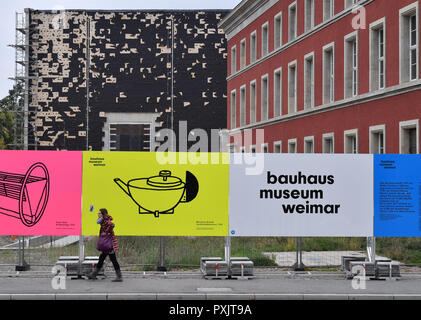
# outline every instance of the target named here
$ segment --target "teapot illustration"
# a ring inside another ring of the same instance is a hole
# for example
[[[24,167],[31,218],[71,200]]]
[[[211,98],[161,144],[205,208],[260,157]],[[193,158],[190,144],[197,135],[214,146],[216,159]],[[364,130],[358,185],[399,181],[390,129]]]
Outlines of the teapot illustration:
[[[115,178],[114,181],[132,200],[139,208],[139,214],[153,214],[157,219],[160,214],[174,214],[174,209],[181,203],[188,203],[195,199],[198,193],[199,187],[198,179],[190,172],[186,171],[185,183],[178,177],[172,176],[170,170],[161,170],[158,175],[147,178],[141,178],[133,179],[125,183],[120,178]]]

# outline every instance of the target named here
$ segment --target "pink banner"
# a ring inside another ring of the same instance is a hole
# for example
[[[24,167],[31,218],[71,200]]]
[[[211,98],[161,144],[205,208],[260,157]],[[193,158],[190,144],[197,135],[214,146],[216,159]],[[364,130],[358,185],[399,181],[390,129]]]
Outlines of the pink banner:
[[[0,235],[81,235],[81,194],[82,172],[82,152],[52,151],[0,151]]]

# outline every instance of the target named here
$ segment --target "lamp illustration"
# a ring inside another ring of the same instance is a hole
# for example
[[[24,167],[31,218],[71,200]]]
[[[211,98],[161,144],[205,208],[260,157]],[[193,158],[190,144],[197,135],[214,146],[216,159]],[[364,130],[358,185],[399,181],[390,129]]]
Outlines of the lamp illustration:
[[[158,176],[154,176],[147,178],[139,178],[128,181],[127,184],[118,178],[113,180],[132,200],[139,208],[139,214],[153,214],[158,218],[160,214],[174,214],[174,209],[181,203],[188,203],[195,199],[198,193],[199,187],[198,179],[190,172],[186,171],[185,183],[178,177],[172,176],[170,170],[161,170]]]
[[[15,218],[20,219],[23,224],[28,227],[33,227],[40,221],[45,211],[48,202],[50,187],[50,180],[47,168],[43,163],[34,163],[28,170],[26,174],[22,174],[6,172],[0,172],[0,214],[6,215]]]

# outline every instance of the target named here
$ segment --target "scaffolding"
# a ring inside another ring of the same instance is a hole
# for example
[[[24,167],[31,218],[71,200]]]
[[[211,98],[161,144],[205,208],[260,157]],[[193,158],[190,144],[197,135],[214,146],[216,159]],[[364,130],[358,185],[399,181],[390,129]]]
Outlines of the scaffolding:
[[[29,147],[37,150],[36,135],[36,121],[34,120],[36,116],[36,110],[30,110],[29,106],[30,96],[30,81],[37,78],[35,68],[31,68],[30,47],[34,40],[30,38],[32,32],[30,16],[30,9],[25,9],[24,12],[16,12],[15,31],[15,43],[10,45],[15,51],[15,76],[9,79],[14,81],[14,88],[19,91],[15,95],[14,108],[12,111],[14,115],[14,138],[13,145],[14,149],[19,149],[28,150]],[[33,136],[33,142],[29,142],[29,136]]]
[[[10,45],[15,51],[15,76],[9,79],[14,81],[14,88],[15,92],[14,99],[14,106],[12,111],[14,118],[14,135],[13,148],[16,150],[28,150],[29,146],[37,150],[36,137],[36,123],[34,120],[30,125],[30,118],[34,119],[36,116],[35,110],[33,111],[29,110],[30,84],[30,79],[36,79],[36,75],[31,72],[30,57],[30,46],[32,41],[30,38],[31,33],[30,16],[30,9],[25,9],[24,12],[16,12],[15,31],[15,43]],[[24,258],[24,237],[19,235],[18,262],[15,269],[18,271],[24,271],[30,269]],[[30,144],[28,138],[31,134],[34,138],[34,143]]]

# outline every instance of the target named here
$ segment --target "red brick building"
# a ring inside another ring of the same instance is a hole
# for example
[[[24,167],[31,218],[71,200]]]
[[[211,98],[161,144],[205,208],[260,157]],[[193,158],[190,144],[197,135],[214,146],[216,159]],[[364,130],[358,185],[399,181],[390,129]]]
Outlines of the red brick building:
[[[359,153],[420,153],[420,130],[421,106],[419,1],[413,0],[389,1],[385,0],[244,0],[220,23],[228,39],[228,125],[232,149],[238,152]],[[264,144],[256,145],[255,139],[247,145],[238,139],[246,130],[264,129]]]

